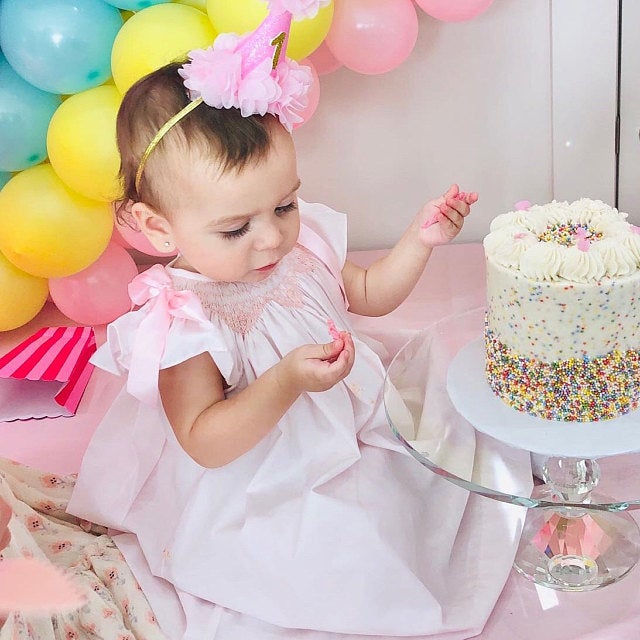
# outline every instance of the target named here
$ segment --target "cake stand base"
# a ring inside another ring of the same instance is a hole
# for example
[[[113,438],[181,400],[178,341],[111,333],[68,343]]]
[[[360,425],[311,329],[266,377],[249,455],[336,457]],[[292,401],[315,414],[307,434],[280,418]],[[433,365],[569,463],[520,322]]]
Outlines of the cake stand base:
[[[640,557],[640,529],[635,521],[624,509],[627,505],[623,503],[616,504],[612,499],[593,492],[600,480],[600,468],[596,460],[552,456],[542,466],[542,476],[547,483],[533,490],[532,498],[558,505],[528,510],[513,566],[516,571],[537,584],[563,591],[591,591],[618,581],[633,569]]]
[[[611,584],[626,575],[636,564],[640,556],[640,528],[628,512],[608,510],[605,506],[615,504],[610,498],[593,492],[600,479],[599,464],[594,460],[563,457],[551,457],[546,460],[542,468],[542,474],[546,484],[535,488],[531,497],[549,503],[557,502],[558,506],[551,506],[528,511],[514,565],[517,571],[537,584],[564,591],[588,591]],[[598,504],[603,506],[601,510],[593,509]]]
[[[634,519],[627,512],[613,513],[604,511],[598,512],[572,507],[529,509],[514,564],[516,571],[537,584],[563,591],[584,591],[593,590],[613,583],[625,576],[636,564],[640,556],[640,531]]]

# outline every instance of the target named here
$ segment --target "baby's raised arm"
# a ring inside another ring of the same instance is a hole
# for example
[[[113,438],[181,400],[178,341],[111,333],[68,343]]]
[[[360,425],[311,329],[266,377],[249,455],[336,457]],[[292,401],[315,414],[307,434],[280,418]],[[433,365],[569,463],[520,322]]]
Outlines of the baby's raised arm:
[[[454,183],[444,195],[426,203],[398,242],[385,257],[378,260],[366,269],[347,261],[343,269],[342,273],[350,311],[359,315],[374,316],[384,315],[392,311],[402,303],[413,289],[424,269],[434,247],[449,242],[459,233],[470,210],[470,206],[478,200],[477,193],[462,193]]]
[[[225,398],[223,377],[209,354],[203,353],[175,366],[161,370],[159,376],[159,389],[165,412],[180,445],[197,463],[205,467],[217,467],[225,465],[251,449],[269,432],[302,393],[325,391],[344,378],[350,372],[354,359],[354,346],[350,335],[343,331],[339,338],[330,343],[304,345],[294,350],[241,391],[229,398]]]

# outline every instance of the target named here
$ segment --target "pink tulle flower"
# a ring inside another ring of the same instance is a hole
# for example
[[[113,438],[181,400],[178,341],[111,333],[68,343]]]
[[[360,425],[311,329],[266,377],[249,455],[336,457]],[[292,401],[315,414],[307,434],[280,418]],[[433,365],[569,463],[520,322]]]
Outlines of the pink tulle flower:
[[[235,106],[237,89],[241,76],[242,55],[227,49],[217,50],[215,45],[204,50],[195,50],[189,53],[191,62],[184,65],[179,71],[184,80],[185,87],[190,90],[190,96],[193,101],[200,97],[210,106],[217,108],[228,108]]]
[[[278,14],[285,12],[289,12],[293,15],[294,19],[313,18],[318,13],[319,9],[329,4],[330,0],[270,0],[269,4],[271,13]]]
[[[272,64],[270,59],[266,59],[255,68],[248,73],[241,81],[237,89],[237,106],[241,109],[241,114],[245,117],[254,114],[264,115],[269,111],[270,105],[275,104],[282,94],[281,88],[272,74]]]
[[[279,117],[280,121],[290,132],[295,124],[302,122],[303,118],[299,115],[308,105],[308,91],[313,81],[313,76],[309,67],[301,65],[294,61],[287,59],[284,63],[278,66],[277,71],[278,83],[282,89],[282,94],[279,100],[273,105],[274,111]]]
[[[179,72],[192,100],[200,98],[208,105],[215,108],[239,108],[243,117],[255,114],[263,115],[270,113],[278,117],[283,126],[290,132],[294,125],[303,121],[300,114],[308,104],[306,95],[313,81],[311,70],[282,55],[275,71],[272,67],[271,51],[263,61],[248,72],[242,72],[243,53],[241,48],[246,38],[231,34],[220,34],[211,47],[204,50],[194,50],[189,53],[190,62],[183,65]],[[307,0],[305,4],[316,4],[325,0]],[[276,0],[294,5],[296,0]]]

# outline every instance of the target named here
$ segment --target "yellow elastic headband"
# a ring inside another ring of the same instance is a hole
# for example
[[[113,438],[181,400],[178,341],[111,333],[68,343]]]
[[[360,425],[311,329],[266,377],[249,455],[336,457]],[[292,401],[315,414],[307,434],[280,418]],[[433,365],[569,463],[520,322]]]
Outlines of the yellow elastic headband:
[[[186,115],[203,102],[202,96],[191,102],[183,108],[163,125],[158,131],[145,150],[141,158],[136,172],[135,181],[136,192],[139,192],[140,183],[144,169],[150,155],[166,133]]]

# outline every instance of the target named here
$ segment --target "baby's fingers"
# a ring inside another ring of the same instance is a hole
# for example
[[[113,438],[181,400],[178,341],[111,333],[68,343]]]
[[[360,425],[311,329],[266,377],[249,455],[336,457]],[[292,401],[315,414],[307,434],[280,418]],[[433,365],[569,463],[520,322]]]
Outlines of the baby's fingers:
[[[478,201],[478,193],[476,192],[471,192],[467,194],[466,195],[465,202],[466,200],[467,204],[471,205]]]
[[[459,186],[455,183],[450,186],[448,190],[443,194],[442,199],[446,201],[449,198],[454,198],[459,197]]]
[[[330,363],[335,362],[338,357],[343,350],[345,345],[344,339],[341,337],[335,339],[331,342],[320,345],[322,350],[322,354],[318,356],[319,359]]]
[[[354,361],[355,355],[355,348],[351,334],[345,331],[340,333],[344,341],[344,347],[339,355],[338,360],[342,360],[350,369]]]

